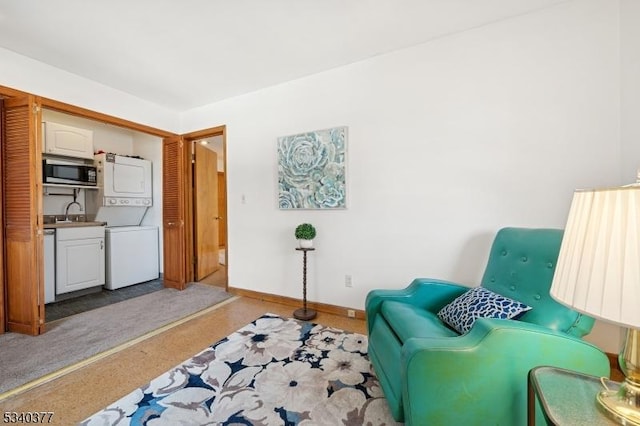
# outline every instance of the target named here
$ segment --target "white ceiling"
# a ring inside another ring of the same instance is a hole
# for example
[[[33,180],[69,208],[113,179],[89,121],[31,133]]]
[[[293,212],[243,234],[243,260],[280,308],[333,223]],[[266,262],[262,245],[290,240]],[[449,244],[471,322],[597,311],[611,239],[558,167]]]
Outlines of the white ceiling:
[[[554,5],[567,0],[181,0],[0,0],[0,46],[20,54],[177,111],[186,110],[414,45],[439,37]]]

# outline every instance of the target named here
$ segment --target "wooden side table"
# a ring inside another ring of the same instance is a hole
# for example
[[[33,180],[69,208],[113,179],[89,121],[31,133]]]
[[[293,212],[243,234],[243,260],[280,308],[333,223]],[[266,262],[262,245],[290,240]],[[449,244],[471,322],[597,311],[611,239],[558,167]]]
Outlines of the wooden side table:
[[[533,369],[529,372],[528,383],[528,425],[532,426],[541,423],[541,419],[535,420],[536,408],[536,401],[540,403],[540,408],[544,418],[543,424],[552,425],[587,425],[591,426],[602,425],[619,425],[603,413],[597,406],[596,395],[604,388],[599,377],[592,376],[555,367],[541,366]],[[619,388],[619,383],[606,379],[607,386],[611,389]]]
[[[296,310],[293,313],[294,318],[306,321],[315,318],[317,314],[315,310],[307,308],[306,289],[307,262],[307,252],[316,250],[314,248],[296,248],[297,251],[303,251],[303,307]]]

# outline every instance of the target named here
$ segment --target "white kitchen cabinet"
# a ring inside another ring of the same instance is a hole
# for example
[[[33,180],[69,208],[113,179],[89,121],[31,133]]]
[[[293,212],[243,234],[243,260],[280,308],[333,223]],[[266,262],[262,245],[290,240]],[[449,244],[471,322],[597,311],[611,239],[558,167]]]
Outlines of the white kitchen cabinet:
[[[84,129],[52,122],[43,122],[44,143],[43,144],[44,154],[49,154],[93,160],[94,153],[93,144],[93,130]]]
[[[56,233],[56,294],[61,294],[105,284],[105,231],[103,226],[85,226],[81,227],[57,228]]]

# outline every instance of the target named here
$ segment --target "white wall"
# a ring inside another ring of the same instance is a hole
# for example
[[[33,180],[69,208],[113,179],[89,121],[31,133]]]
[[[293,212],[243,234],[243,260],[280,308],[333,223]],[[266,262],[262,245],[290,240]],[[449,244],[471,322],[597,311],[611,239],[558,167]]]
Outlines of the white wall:
[[[619,16],[620,22],[620,47],[621,65],[620,69],[621,81],[620,89],[621,99],[620,124],[621,158],[621,179],[624,184],[633,183],[640,168],[640,115],[640,51],[640,3],[636,0],[621,0]],[[600,346],[608,352],[615,353],[619,350],[624,339],[624,328],[597,320],[595,327],[586,339]],[[610,144],[616,143],[612,138]]]
[[[620,184],[620,64],[617,3],[601,0],[577,1],[469,31],[183,113],[182,132],[227,124],[227,174],[228,182],[230,286],[294,297],[301,296],[301,256],[295,249],[293,230],[297,224],[308,220],[318,228],[315,251],[309,258],[308,296],[310,300],[363,309],[366,293],[373,288],[404,288],[414,277],[427,276],[454,280],[473,286],[480,280],[493,234],[502,226],[563,227],[574,188]],[[277,205],[276,137],[341,125],[349,126],[348,157],[348,209],[340,211],[279,211]],[[344,274],[353,275],[354,288],[344,288]]]
[[[309,220],[318,226],[317,251],[310,256],[309,300],[362,309],[367,291],[373,288],[401,288],[417,275],[450,279],[473,285],[479,281],[493,234],[502,226],[564,226],[573,188],[628,184],[640,163],[640,109],[638,1],[580,0],[497,23],[183,113],[179,115],[0,48],[0,84],[181,134],[227,124],[227,177],[228,181],[230,286],[295,297],[301,296],[301,258],[294,249],[293,227]],[[342,125],[349,126],[348,209],[340,211],[281,211],[277,209],[276,140],[278,136]],[[617,350],[609,329],[598,324],[594,341],[610,353]],[[344,288],[344,274],[353,275],[354,288]]]
[[[640,169],[640,52],[640,3],[636,0],[621,0],[620,23],[621,69],[622,88],[621,93],[621,130],[623,173],[623,182],[630,183],[636,181],[636,174]]]
[[[169,110],[125,93],[15,53],[0,47],[0,84],[12,88],[107,114],[168,131],[178,131],[179,121],[177,111]]]

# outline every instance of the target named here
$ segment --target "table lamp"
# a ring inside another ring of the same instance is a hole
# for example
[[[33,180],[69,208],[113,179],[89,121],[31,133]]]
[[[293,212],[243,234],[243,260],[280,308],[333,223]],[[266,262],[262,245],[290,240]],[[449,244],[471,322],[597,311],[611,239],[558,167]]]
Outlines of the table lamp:
[[[640,183],[618,188],[591,190],[578,190],[574,194],[561,246],[557,265],[550,293],[554,299],[576,310],[596,318],[627,328],[626,339],[619,355],[619,365],[626,378],[617,391],[604,390],[597,395],[597,405],[609,416],[626,425],[640,425],[640,320]]]

